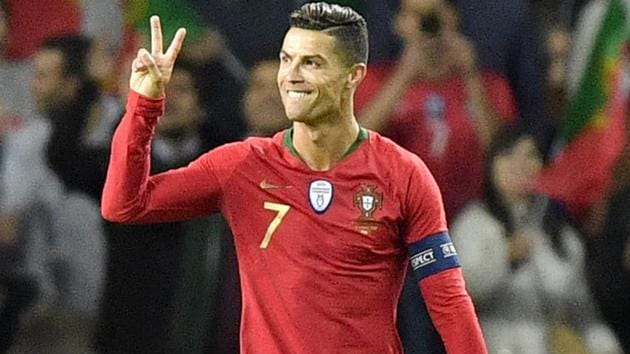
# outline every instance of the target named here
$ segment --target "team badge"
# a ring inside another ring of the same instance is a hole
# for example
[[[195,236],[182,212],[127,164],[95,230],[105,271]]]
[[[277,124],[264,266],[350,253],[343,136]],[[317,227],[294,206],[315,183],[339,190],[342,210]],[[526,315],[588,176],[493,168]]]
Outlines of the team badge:
[[[333,197],[333,187],[331,183],[325,180],[318,180],[311,182],[309,188],[309,200],[310,204],[314,211],[320,214],[325,212],[331,204]]]
[[[360,211],[360,216],[355,222],[356,227],[362,234],[368,234],[377,229],[380,222],[376,220],[373,216],[376,210],[382,208],[382,204],[383,200],[382,193],[377,192],[377,187],[372,185],[362,186],[354,195],[354,204]]]

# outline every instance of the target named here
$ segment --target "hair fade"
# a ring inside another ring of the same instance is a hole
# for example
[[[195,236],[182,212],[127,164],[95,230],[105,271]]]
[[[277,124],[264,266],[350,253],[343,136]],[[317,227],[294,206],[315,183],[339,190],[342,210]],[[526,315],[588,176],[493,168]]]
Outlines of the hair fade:
[[[353,65],[359,63],[367,64],[369,51],[367,22],[360,14],[350,7],[322,2],[306,3],[300,8],[294,11],[290,15],[290,26],[303,29],[321,31],[333,36],[336,40],[338,46],[342,52],[346,64]]]

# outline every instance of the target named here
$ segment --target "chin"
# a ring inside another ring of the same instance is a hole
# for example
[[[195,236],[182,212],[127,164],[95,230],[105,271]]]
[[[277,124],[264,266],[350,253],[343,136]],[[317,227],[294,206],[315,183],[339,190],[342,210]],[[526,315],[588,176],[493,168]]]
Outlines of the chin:
[[[303,115],[298,113],[290,112],[286,112],[286,116],[290,122],[304,122],[306,117]]]

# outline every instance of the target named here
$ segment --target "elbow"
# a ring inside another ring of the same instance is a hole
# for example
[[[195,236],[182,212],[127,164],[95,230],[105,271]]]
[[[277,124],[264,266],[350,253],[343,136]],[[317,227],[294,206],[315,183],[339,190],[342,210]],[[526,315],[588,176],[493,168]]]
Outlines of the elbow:
[[[137,222],[137,218],[136,218],[134,213],[130,210],[117,206],[113,203],[103,200],[101,203],[101,215],[105,220],[113,223],[130,224]]]
[[[106,203],[101,203],[101,216],[107,221],[115,223],[124,223],[129,221],[124,217],[124,215],[123,214],[119,212],[116,208],[114,208]]]

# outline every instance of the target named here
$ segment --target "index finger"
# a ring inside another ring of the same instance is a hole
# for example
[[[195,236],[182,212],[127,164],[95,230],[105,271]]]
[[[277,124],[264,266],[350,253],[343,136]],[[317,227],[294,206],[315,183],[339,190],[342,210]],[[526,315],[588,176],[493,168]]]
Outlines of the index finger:
[[[166,56],[170,57],[174,61],[181,50],[186,33],[186,29],[185,28],[181,28],[179,29],[178,29],[174,37],[174,38],[166,52]]]
[[[159,16],[153,16],[150,18],[151,36],[151,55],[156,56],[162,54],[163,46],[163,42],[161,26]]]

